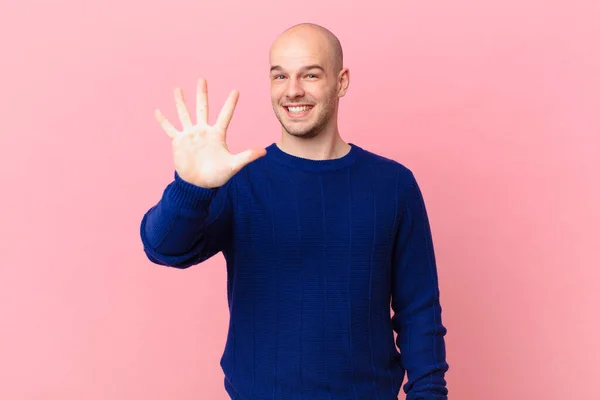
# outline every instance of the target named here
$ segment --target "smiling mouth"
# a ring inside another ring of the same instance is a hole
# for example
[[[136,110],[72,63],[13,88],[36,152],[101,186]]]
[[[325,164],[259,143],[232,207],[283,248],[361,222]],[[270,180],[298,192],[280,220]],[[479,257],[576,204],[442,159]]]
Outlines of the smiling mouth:
[[[301,105],[299,106],[284,106],[284,108],[287,112],[288,115],[294,118],[301,118],[307,116],[310,111],[313,107],[312,105]]]

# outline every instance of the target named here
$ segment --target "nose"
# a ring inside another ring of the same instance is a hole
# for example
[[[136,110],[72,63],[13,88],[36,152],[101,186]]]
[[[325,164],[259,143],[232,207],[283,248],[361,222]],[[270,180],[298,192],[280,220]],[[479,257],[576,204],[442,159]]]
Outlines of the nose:
[[[304,96],[304,91],[299,81],[295,79],[290,79],[289,78],[286,92],[286,96],[291,99]]]

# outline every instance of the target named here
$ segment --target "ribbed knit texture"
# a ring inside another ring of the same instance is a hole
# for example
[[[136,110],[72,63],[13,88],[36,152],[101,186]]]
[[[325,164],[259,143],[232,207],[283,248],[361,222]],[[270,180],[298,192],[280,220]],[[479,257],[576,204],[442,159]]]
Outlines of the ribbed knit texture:
[[[222,251],[227,265],[227,286],[230,315],[229,331],[221,363],[225,376],[225,388],[233,400],[396,400],[406,372],[408,380],[404,386],[408,400],[446,400],[446,356],[434,250],[424,201],[413,173],[403,165],[370,152],[354,144],[344,157],[332,160],[309,160],[289,155],[273,144],[267,147],[267,155],[248,165],[220,188],[208,190],[184,182],[176,173],[157,204],[144,215],[141,225],[141,239],[148,258],[156,264],[184,268],[198,264]]]

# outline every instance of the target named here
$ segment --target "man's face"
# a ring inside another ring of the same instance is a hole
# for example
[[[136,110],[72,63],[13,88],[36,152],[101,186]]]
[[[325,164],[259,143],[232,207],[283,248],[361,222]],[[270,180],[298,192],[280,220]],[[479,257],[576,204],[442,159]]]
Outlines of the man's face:
[[[276,115],[282,126],[290,135],[309,138],[316,136],[324,129],[336,114],[338,101],[338,71],[334,71],[326,43],[318,38],[312,40],[308,37],[287,39],[275,44],[270,55],[271,69],[270,73],[272,106]]]

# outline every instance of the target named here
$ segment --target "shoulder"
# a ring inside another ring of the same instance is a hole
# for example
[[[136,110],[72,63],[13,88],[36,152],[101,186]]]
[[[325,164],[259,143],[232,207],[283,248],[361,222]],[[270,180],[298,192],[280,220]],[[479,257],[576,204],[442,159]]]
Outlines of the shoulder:
[[[377,174],[377,176],[394,176],[397,182],[400,187],[411,185],[415,179],[413,171],[406,165],[400,161],[372,151],[364,147],[355,145],[359,148],[362,155],[362,161],[368,164]]]

